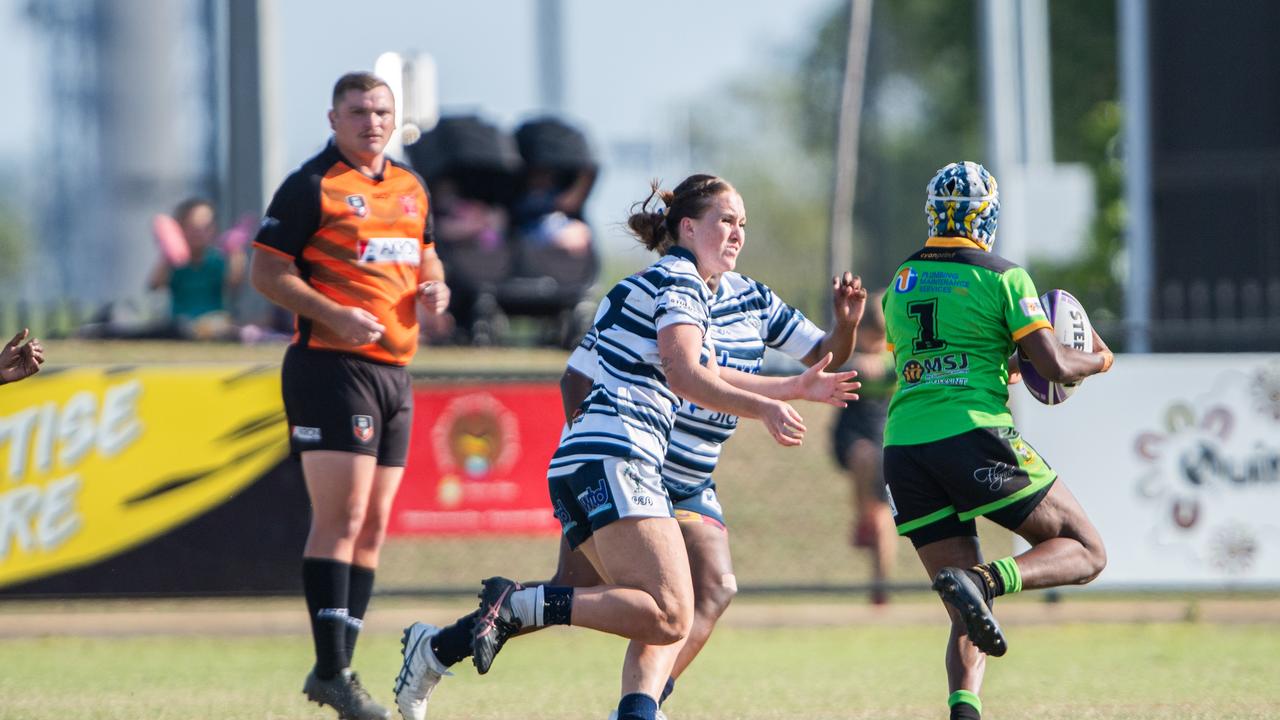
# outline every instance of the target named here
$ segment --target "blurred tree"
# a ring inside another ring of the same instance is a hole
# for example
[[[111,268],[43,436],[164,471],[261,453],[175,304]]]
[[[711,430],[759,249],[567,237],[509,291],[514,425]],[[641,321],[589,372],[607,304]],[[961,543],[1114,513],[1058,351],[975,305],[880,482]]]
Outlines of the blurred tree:
[[[925,233],[923,192],[927,181],[939,167],[959,159],[981,159],[982,107],[978,81],[976,1],[938,3],[927,0],[907,0],[875,4],[868,66],[857,195],[853,210],[858,230],[855,234],[854,264],[869,285],[884,286],[899,262],[919,246]],[[805,143],[813,152],[832,152],[848,20],[848,6],[843,2],[826,22],[805,57],[801,70],[806,122],[801,126]]]
[[[730,180],[744,197],[747,213],[747,244],[737,270],[766,282],[788,302],[820,322],[825,321],[827,297],[826,268],[826,198],[829,191],[830,156],[807,151],[794,131],[796,110],[802,103],[797,84],[788,81],[789,74],[780,73],[734,84],[713,98],[704,99],[695,111],[690,142],[696,170],[708,169]]]
[[[1114,0],[1081,0],[1073,3],[1049,3],[1054,101],[1054,127],[1055,157],[1060,162],[1087,163],[1095,180],[1095,216],[1081,256],[1067,263],[1038,262],[1030,268],[1040,289],[1065,288],[1076,294],[1115,350],[1123,348],[1123,334],[1114,330],[1123,313],[1125,211],[1123,161],[1119,154],[1123,118],[1118,99],[1116,6]]]
[[[737,81],[724,91],[695,105],[691,138],[696,162],[729,178],[743,194],[748,208],[748,248],[739,269],[765,281],[815,319],[825,317],[826,217],[849,13],[848,2],[839,2],[815,27],[812,44],[776,59],[773,71]],[[899,262],[920,246],[925,230],[923,208],[924,185],[938,168],[957,159],[983,160],[983,103],[980,83],[978,1],[968,0],[940,3],[933,0],[897,0],[875,4],[869,51],[855,208],[854,268],[869,286],[884,286]],[[1056,156],[1060,162],[1086,162],[1095,172],[1098,210],[1084,256],[1069,264],[1031,267],[1040,286],[1071,288],[1100,321],[1117,315],[1123,305],[1118,274],[1123,216],[1120,165],[1114,153],[1120,125],[1117,98],[1115,0],[1083,0],[1075,3],[1049,3]]]
[[[695,137],[695,157],[729,177],[743,193],[748,207],[748,241],[758,241],[745,252],[741,270],[758,276],[815,319],[825,319],[827,219],[836,124],[849,18],[849,4],[842,2],[817,24],[813,44],[778,62],[775,74],[735,84],[725,95],[708,101],[693,116],[706,119]],[[982,113],[977,77],[973,2],[939,4],[928,0],[899,0],[875,4],[867,71],[855,217],[853,268],[869,286],[885,286],[895,266],[919,245],[924,233],[923,188],[936,169],[953,160],[979,157]]]
[[[1066,288],[1079,298],[1089,312],[1090,318],[1114,349],[1123,349],[1123,335],[1117,325],[1123,315],[1125,205],[1123,197],[1123,161],[1117,154],[1123,114],[1118,103],[1112,100],[1098,102],[1089,114],[1080,119],[1079,126],[1082,148],[1090,154],[1078,160],[1089,165],[1095,179],[1095,215],[1082,254],[1071,262],[1055,263],[1044,261],[1034,263],[1030,268],[1039,289]]]
[[[7,206],[0,204],[0,281],[9,281],[14,279],[18,276],[25,258],[25,232],[20,218],[17,213]]]

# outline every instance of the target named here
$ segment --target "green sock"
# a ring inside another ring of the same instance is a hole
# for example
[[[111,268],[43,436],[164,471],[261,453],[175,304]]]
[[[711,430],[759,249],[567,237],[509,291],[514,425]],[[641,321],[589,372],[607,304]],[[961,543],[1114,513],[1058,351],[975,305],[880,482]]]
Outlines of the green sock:
[[[1021,575],[1015,560],[1011,556],[993,562],[974,566],[971,570],[975,576],[981,579],[984,598],[990,604],[991,600],[1002,595],[1015,593],[1020,591],[1022,587]]]
[[[952,692],[948,699],[948,704],[952,720],[975,720],[981,717],[981,702],[977,694],[963,689]]]
[[[990,564],[998,573],[1003,583],[1004,589],[1002,594],[1012,594],[1022,591],[1022,580],[1020,570],[1014,558],[1010,557],[1006,557],[995,561]]]

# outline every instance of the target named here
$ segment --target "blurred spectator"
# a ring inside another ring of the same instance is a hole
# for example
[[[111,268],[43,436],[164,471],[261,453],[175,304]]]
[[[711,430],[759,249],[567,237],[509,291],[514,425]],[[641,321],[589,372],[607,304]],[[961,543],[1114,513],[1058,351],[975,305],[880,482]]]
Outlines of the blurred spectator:
[[[576,344],[594,315],[594,306],[588,299],[599,269],[591,230],[584,217],[586,202],[598,176],[598,165],[584,133],[576,127],[555,118],[538,118],[523,123],[514,134],[524,164],[519,193],[511,205],[517,253],[511,279],[502,285],[497,296],[498,306],[507,314],[540,318],[543,329],[542,342],[568,348]]]
[[[437,242],[469,244],[481,253],[492,254],[500,252],[506,242],[508,223],[507,212],[502,206],[464,195],[459,183],[448,176],[437,179],[432,185],[432,197],[434,202]]]
[[[430,342],[448,339],[482,345],[502,341],[511,315],[538,318],[544,331],[539,341],[571,346],[577,342],[591,318],[594,306],[582,307],[599,271],[591,230],[582,216],[599,168],[582,131],[554,118],[535,119],[522,124],[513,135],[476,116],[445,117],[418,141],[406,148],[415,169],[424,177],[432,194],[438,253],[448,273],[453,293],[448,316],[422,318],[424,340]]]
[[[590,252],[592,235],[584,220],[584,208],[597,176],[597,164],[584,135],[576,128],[553,117],[527,121],[516,130],[515,137],[524,165],[520,195],[513,204],[513,220],[523,242],[536,248],[554,246],[580,258]]]
[[[44,361],[43,348],[38,339],[33,338],[28,342],[29,330],[25,328],[11,339],[0,351],[0,385],[20,381],[40,371],[40,366]]]
[[[218,238],[213,203],[207,199],[191,198],[178,204],[173,216],[176,228],[161,216],[155,223],[156,239],[162,255],[148,278],[148,289],[169,289],[171,308],[167,334],[172,337],[195,339],[233,339],[239,337],[239,329],[233,325],[226,300],[243,282],[246,264],[244,246],[249,234],[244,221]]]
[[[431,317],[420,313],[423,341],[491,342],[496,334],[496,288],[511,272],[508,206],[514,196],[521,160],[510,134],[476,116],[448,116],[406,149],[414,168],[426,181],[431,194],[437,253],[445,267],[452,293],[447,315]]]
[[[884,386],[893,384],[892,356],[887,354],[885,328],[881,300],[884,290],[871,293],[867,302],[851,363],[863,384],[862,398],[841,410],[833,434],[835,459],[846,471],[851,485],[853,502],[853,521],[849,540],[853,547],[867,549],[871,560],[871,601],[878,605],[888,602],[888,576],[896,561],[897,535],[881,465],[883,438],[889,395]]]
[[[524,192],[513,207],[513,221],[523,242],[539,247],[550,246],[560,248],[574,255],[582,256],[589,252],[592,239],[591,230],[582,219],[582,211],[596,176],[594,168],[584,168],[567,175],[572,178],[566,181],[566,173],[545,167],[526,167]]]

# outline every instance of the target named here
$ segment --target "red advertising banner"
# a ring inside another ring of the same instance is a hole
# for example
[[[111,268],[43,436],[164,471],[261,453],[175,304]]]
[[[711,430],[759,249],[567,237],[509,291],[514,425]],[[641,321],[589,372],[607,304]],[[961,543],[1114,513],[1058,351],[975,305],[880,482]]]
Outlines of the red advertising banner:
[[[391,513],[390,535],[454,535],[556,533],[560,528],[552,513],[547,494],[546,468],[557,446],[564,422],[559,387],[555,382],[538,383],[421,385],[415,388],[415,414],[406,473]]]

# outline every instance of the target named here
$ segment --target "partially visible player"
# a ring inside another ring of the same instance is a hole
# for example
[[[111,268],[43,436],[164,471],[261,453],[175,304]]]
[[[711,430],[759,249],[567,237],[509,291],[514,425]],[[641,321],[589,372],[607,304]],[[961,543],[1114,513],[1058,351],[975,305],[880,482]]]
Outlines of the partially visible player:
[[[1075,382],[1110,369],[1114,357],[1095,330],[1093,354],[1058,344],[1027,271],[991,252],[997,227],[999,195],[995,179],[979,164],[961,161],[941,168],[927,187],[928,238],[923,248],[903,262],[883,299],[888,345],[894,352],[898,385],[891,402],[885,432],[884,469],[899,534],[909,537],[953,621],[945,658],[951,720],[977,720],[981,714],[980,688],[987,654],[1004,655],[1008,645],[991,611],[995,597],[1024,590],[1088,583],[1102,571],[1107,560],[1101,537],[1063,482],[1015,429],[1007,405],[1008,359],[1019,346],[1043,376],[1053,382]],[[1025,553],[984,564],[974,521],[981,515],[1017,533],[1032,546]]]
[[[386,82],[368,72],[344,74],[334,86],[329,120],[334,136],[324,150],[290,175],[276,192],[256,240],[251,275],[253,286],[269,299],[297,315],[297,332],[282,361],[282,388],[292,452],[300,457],[313,517],[302,560],[302,574],[315,651],[315,663],[302,688],[309,700],[333,707],[344,720],[377,720],[391,716],[363,687],[349,665],[369,602],[394,497],[405,469],[413,411],[412,382],[406,367],[418,348],[417,307],[439,315],[448,304],[448,291],[431,232],[429,197],[422,179],[382,153],[394,130],[395,100]]]
[[[11,339],[0,351],[0,385],[19,381],[37,373],[44,361],[43,347],[38,339],[33,338],[28,341],[30,329],[24,328]]]
[[[847,473],[851,488],[853,519],[850,541],[855,548],[865,548],[871,556],[871,602],[880,606],[888,602],[888,575],[895,562],[898,541],[881,466],[885,422],[893,380],[891,356],[886,356],[884,320],[881,305],[883,291],[871,295],[858,333],[852,366],[858,373],[864,388],[859,401],[848,405],[840,411],[833,431],[833,449],[836,460]],[[867,385],[874,385],[868,393]]]
[[[717,366],[708,339],[712,293],[707,280],[733,269],[745,239],[745,212],[740,195],[725,180],[709,175],[694,175],[668,193],[654,189],[627,222],[646,247],[663,255],[655,264],[617,284],[601,303],[591,333],[597,362],[590,394],[563,435],[547,474],[552,505],[568,544],[586,555],[604,583],[584,588],[549,584],[526,588],[502,577],[484,580],[480,611],[441,631],[418,622],[406,630],[404,661],[397,683],[397,702],[405,718],[425,718],[427,700],[445,669],[470,653],[479,672],[486,673],[506,640],[525,626],[574,625],[616,634],[631,640],[624,663],[617,715],[621,720],[654,720],[663,688],[692,625],[694,595],[683,537],[659,472],[681,398],[731,415],[761,419],[779,445],[799,445],[805,430],[801,417],[780,397],[803,398],[841,404],[853,395],[852,373],[824,373],[829,355],[795,378],[765,378]]]
[[[679,406],[661,471],[664,484],[673,503],[688,554],[694,587],[695,610],[693,625],[659,699],[660,706],[674,690],[676,681],[705,645],[719,620],[738,590],[731,559],[727,525],[712,476],[724,446],[737,427],[739,418],[684,402]],[[710,304],[711,324],[708,334],[720,366],[757,374],[763,365],[766,346],[775,349],[811,366],[831,354],[831,365],[842,365],[853,350],[867,297],[860,278],[848,272],[832,280],[833,329],[825,333],[761,282],[735,272],[726,272],[707,281],[715,296]],[[572,355],[560,383],[567,417],[570,421],[590,391],[597,362],[594,351],[596,340],[590,331]],[[549,584],[594,585],[600,581],[587,558],[561,539],[557,573]]]

